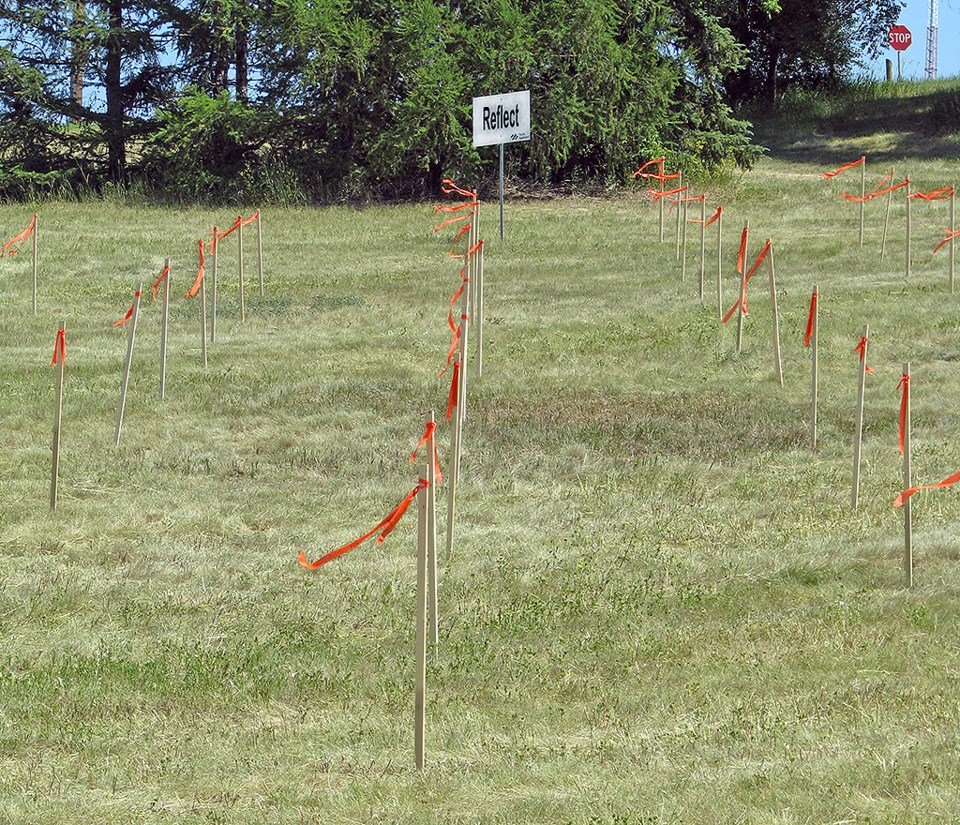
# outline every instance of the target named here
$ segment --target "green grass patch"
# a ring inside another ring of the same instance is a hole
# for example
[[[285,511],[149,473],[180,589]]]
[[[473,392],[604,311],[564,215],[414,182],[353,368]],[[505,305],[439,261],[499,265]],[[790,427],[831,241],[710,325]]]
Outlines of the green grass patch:
[[[671,243],[658,244],[656,211],[639,196],[508,203],[503,243],[487,206],[485,369],[469,400],[457,550],[441,570],[441,646],[429,659],[428,770],[417,776],[412,759],[414,548],[412,517],[384,545],[364,547],[311,574],[295,564],[298,551],[316,556],[371,527],[414,482],[408,459],[428,409],[445,407],[446,308],[457,277],[428,206],[270,211],[265,214],[266,298],[256,295],[255,241],[248,247],[247,321],[239,322],[234,239],[222,245],[218,340],[201,368],[196,307],[182,296],[196,275],[196,238],[234,214],[102,204],[44,204],[39,315],[29,314],[29,258],[22,253],[0,265],[0,822],[235,822],[692,823],[926,822],[951,819],[960,803],[957,682],[960,497],[948,490],[915,499],[916,589],[901,589],[896,429],[901,361],[913,362],[914,478],[924,483],[960,469],[959,305],[946,291],[946,254],[930,255],[946,221],[946,204],[916,204],[913,278],[903,279],[903,203],[893,205],[886,260],[879,261],[883,203],[868,203],[866,247],[857,246],[857,209],[837,196],[853,180],[822,181],[822,165],[774,157],[708,191],[725,208],[725,306],[738,290],[733,265],[741,222],[750,219],[752,254],[774,239],[786,385],[773,381],[769,304],[763,272],[752,283],[742,356],[715,316],[713,235],[708,238],[707,302],[699,302],[694,248],[682,283]],[[159,309],[145,300],[121,445],[111,446],[126,336],[110,326],[127,308],[135,280],[152,278],[169,255],[174,281],[166,402],[157,400]],[[68,322],[60,509],[47,510],[53,372],[49,363],[57,321]],[[860,513],[848,512],[858,341],[863,322],[872,325]],[[807,442],[809,362],[801,343],[811,287],[821,289],[821,449],[811,454]],[[910,172],[920,190],[952,183],[953,161],[912,156]],[[30,209],[0,207],[3,233],[19,231]],[[840,158],[860,156],[852,135]]]

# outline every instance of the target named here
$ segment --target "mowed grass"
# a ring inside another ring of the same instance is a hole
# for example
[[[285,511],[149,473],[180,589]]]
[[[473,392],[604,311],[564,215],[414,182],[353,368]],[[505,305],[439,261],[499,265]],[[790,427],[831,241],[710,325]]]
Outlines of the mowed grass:
[[[866,246],[857,246],[857,208],[837,196],[860,187],[856,171],[827,184],[818,165],[767,159],[753,172],[706,189],[724,208],[724,308],[736,298],[735,256],[742,221],[750,220],[750,258],[768,237],[774,241],[785,385],[774,382],[766,268],[751,282],[742,356],[715,313],[715,236],[709,232],[706,301],[698,299],[698,232],[692,227],[684,282],[671,243],[658,243],[656,210],[637,192],[617,198],[507,203],[505,241],[498,240],[494,204],[484,207],[486,317],[483,379],[471,379],[456,546],[441,568],[441,641],[428,662],[427,770],[412,767],[415,521],[411,512],[384,545],[368,544],[312,574],[295,563],[300,549],[312,558],[370,529],[415,482],[408,459],[429,410],[444,411],[447,302],[458,277],[429,206],[265,211],[266,297],[257,296],[255,241],[247,231],[247,321],[239,323],[234,237],[220,249],[218,339],[202,369],[196,304],[182,297],[196,274],[196,239],[235,211],[150,209],[115,204],[43,204],[39,314],[31,316],[28,252],[0,262],[0,822],[820,823],[949,821],[960,806],[960,610],[960,496],[949,490],[915,498],[915,589],[902,588],[902,520],[891,504],[900,487],[897,423],[901,362],[913,364],[914,479],[930,483],[960,469],[960,298],[947,293],[947,251],[930,256],[947,220],[946,203],[915,203],[913,276],[904,279],[904,203],[893,205],[885,261],[879,256],[885,202],[868,203]],[[48,511],[54,333],[60,318],[68,324],[60,507]],[[871,328],[860,512],[849,512],[858,341],[863,323]],[[112,438],[127,336],[110,325],[128,308],[137,279],[146,287],[121,447]],[[808,448],[810,363],[801,342],[812,285],[821,290],[820,449]],[[159,310],[146,293],[168,255],[174,279],[166,401],[157,399]],[[910,159],[915,187],[924,191],[955,182],[956,162]],[[9,237],[27,223],[31,208],[3,206],[0,223]],[[449,430],[439,438],[445,468]]]

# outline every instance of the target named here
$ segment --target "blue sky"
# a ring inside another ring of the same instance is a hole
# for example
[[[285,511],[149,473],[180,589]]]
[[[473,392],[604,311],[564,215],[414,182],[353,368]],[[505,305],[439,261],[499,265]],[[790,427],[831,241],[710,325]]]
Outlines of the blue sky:
[[[926,34],[929,4],[928,0],[907,0],[898,22],[908,28],[912,35],[912,44],[901,55],[903,78],[925,78]],[[939,7],[939,22],[938,77],[960,76],[960,51],[955,45],[960,34],[960,0],[941,0]],[[889,57],[894,63],[894,72],[896,72],[896,52],[885,44],[880,56],[869,64],[868,72],[871,77],[883,79],[885,70],[885,58]]]

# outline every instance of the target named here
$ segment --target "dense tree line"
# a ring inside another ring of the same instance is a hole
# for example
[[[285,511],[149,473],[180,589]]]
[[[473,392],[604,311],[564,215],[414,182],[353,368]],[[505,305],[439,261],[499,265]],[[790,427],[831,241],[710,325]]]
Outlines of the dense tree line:
[[[0,196],[15,197],[46,191],[97,191],[110,184],[177,199],[242,198],[282,200],[412,196],[433,191],[444,173],[475,181],[491,174],[495,154],[471,146],[470,99],[477,95],[530,88],[533,104],[534,138],[510,150],[512,173],[529,181],[620,183],[639,160],[665,152],[682,165],[709,169],[752,161],[749,124],[735,116],[731,104],[758,96],[774,97],[790,85],[819,86],[841,82],[899,12],[897,0],[836,0],[815,4],[784,0],[254,0],[0,0]]]

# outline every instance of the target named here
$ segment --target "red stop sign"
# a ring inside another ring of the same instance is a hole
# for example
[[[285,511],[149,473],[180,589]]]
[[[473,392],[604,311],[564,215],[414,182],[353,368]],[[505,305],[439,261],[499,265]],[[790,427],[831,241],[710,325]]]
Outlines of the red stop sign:
[[[912,44],[912,34],[905,26],[897,24],[891,27],[887,35],[888,41],[891,47],[898,51],[904,51]]]

